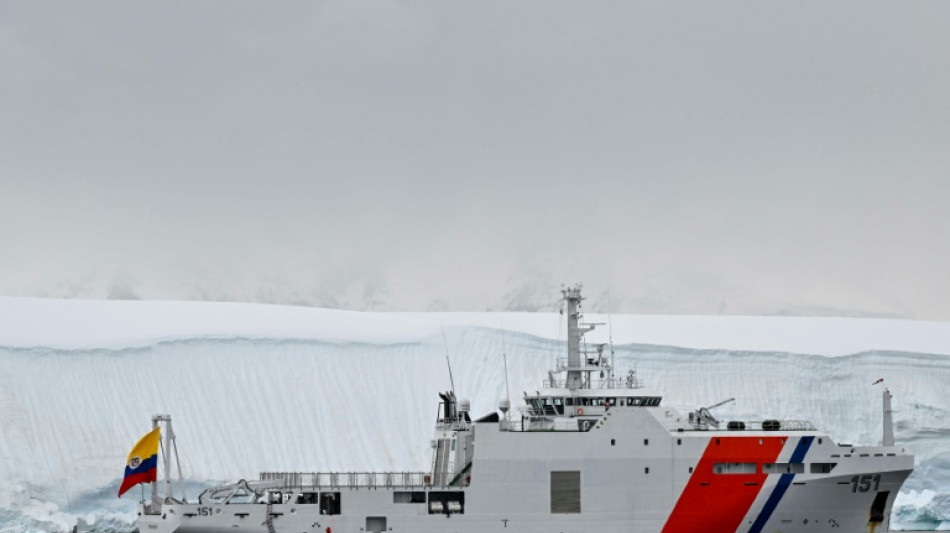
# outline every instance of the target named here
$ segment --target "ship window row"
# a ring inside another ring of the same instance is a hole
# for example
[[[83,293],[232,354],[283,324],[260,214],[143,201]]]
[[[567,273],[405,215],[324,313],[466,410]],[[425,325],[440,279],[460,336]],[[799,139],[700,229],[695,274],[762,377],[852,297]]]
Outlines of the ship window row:
[[[399,504],[424,504],[428,503],[428,514],[464,514],[464,492],[458,491],[433,491],[429,492],[421,491],[395,491],[393,494],[393,502]]]
[[[758,473],[757,463],[751,462],[736,462],[732,463],[715,463],[712,471],[716,474],[754,474]],[[762,463],[761,473],[766,474],[801,474],[805,473],[806,468],[804,463]],[[810,473],[815,474],[824,474],[829,473],[833,470],[837,463],[810,463]]]
[[[417,503],[424,504],[427,500],[425,491],[396,491],[393,493],[394,499],[394,503]]]
[[[652,406],[659,406],[661,398],[657,397],[585,397],[573,398],[569,397],[564,399],[567,406],[604,406],[608,407],[619,406],[641,406],[645,407]]]
[[[565,407],[609,407],[622,406],[645,407],[655,407],[660,405],[661,397],[655,397],[565,397],[530,398],[527,402],[534,412],[538,414],[561,415],[565,414]]]
[[[341,498],[340,492],[316,492],[306,491],[297,494],[295,503],[303,505],[319,505],[319,514],[324,515],[339,515],[341,512]],[[272,491],[270,495],[279,494],[281,492]]]

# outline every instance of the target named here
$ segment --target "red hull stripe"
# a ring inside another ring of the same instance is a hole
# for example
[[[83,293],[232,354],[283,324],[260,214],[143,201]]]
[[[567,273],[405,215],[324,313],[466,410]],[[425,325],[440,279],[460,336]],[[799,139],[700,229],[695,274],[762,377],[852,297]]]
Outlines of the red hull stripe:
[[[707,447],[663,528],[663,533],[685,533],[701,531],[705,533],[732,533],[736,531],[757,497],[767,476],[761,473],[761,462],[775,462],[784,445],[784,437],[730,437],[711,437]],[[756,474],[715,474],[713,468],[715,463],[756,463]]]

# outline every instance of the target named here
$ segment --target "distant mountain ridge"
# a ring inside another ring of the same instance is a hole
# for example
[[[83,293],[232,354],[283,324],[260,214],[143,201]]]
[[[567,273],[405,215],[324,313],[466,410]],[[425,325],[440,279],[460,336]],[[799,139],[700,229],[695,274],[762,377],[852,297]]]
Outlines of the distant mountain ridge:
[[[361,278],[320,280],[316,279],[288,281],[259,279],[250,282],[242,279],[186,282],[178,280],[154,281],[135,280],[131,276],[118,274],[114,276],[91,275],[69,282],[46,284],[36,289],[0,290],[2,295],[66,299],[157,300],[259,303],[353,310],[357,311],[434,312],[475,312],[490,311],[523,312],[549,312],[558,310],[560,283],[542,277],[527,279],[523,276],[510,280],[495,294],[470,294],[460,290],[455,294],[438,289],[420,291],[408,285],[397,289],[381,281]],[[915,319],[916,315],[911,310],[895,305],[866,309],[805,302],[773,301],[767,298],[743,293],[733,295],[717,286],[690,285],[664,278],[653,285],[609,286],[599,283],[590,284],[585,307],[589,312],[624,313],[833,317],[883,318]]]

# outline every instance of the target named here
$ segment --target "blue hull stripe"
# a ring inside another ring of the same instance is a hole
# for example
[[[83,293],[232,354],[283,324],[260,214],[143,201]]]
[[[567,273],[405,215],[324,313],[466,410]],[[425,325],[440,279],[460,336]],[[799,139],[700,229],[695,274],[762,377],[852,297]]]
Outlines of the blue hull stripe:
[[[791,473],[782,474],[776,486],[763,507],[760,513],[751,527],[748,533],[761,533],[765,525],[771,517],[788,488],[791,484],[795,474]],[[814,439],[812,436],[801,437],[790,459],[789,463],[801,463]]]

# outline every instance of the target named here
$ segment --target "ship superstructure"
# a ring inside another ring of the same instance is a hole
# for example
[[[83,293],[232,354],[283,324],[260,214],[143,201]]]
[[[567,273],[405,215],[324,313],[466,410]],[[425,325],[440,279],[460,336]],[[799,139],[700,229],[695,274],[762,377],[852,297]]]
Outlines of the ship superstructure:
[[[524,406],[512,414],[509,400],[502,400],[498,411],[473,420],[467,400],[458,400],[453,391],[441,393],[430,468],[425,472],[337,473],[305,472],[264,472],[255,480],[208,489],[194,503],[176,499],[169,492],[140,505],[139,530],[146,533],[247,531],[300,533],[427,532],[600,533],[717,532],[768,533],[886,531],[894,498],[913,468],[915,459],[905,448],[894,445],[890,417],[890,393],[884,390],[884,434],[882,447],[839,444],[803,420],[719,421],[711,412],[718,404],[683,414],[663,404],[661,396],[645,387],[633,370],[617,377],[606,345],[594,345],[594,352],[582,351],[582,338],[596,325],[582,323],[580,285],[562,289],[567,326],[567,358],[558,361],[538,390],[524,394]]]

